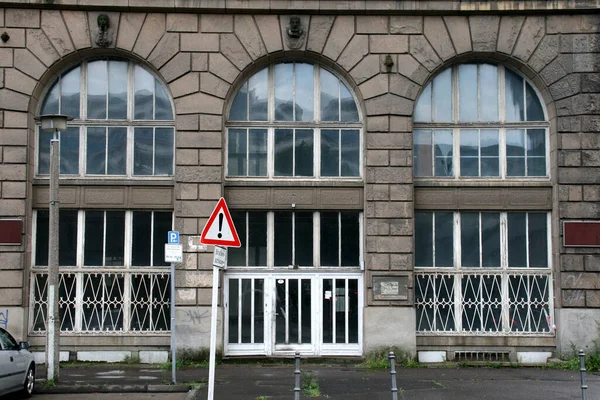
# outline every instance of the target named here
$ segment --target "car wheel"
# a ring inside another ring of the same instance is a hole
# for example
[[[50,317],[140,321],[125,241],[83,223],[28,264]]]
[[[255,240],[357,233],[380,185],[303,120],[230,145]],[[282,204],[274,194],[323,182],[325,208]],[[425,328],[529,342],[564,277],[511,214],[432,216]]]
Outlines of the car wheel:
[[[33,393],[34,388],[35,384],[35,376],[34,372],[33,367],[30,366],[27,371],[27,372],[22,392],[25,398],[26,397],[30,397]]]

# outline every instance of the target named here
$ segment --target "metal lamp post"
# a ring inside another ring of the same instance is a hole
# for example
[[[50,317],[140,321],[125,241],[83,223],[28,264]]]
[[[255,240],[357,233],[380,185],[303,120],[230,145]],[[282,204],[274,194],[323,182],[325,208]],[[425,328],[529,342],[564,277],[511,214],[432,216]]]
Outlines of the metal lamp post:
[[[59,132],[67,129],[67,121],[73,120],[71,116],[55,114],[40,115],[34,119],[40,123],[42,130],[54,132],[50,145],[50,172],[49,183],[50,187],[49,200],[49,240],[47,302],[46,335],[46,357],[47,377],[48,381],[58,381],[59,375],[60,335],[59,292],[59,188],[60,150]]]

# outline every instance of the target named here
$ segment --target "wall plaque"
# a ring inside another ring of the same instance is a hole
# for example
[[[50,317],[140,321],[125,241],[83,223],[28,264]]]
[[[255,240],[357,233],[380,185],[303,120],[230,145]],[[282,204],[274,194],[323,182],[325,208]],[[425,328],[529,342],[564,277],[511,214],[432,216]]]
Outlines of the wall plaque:
[[[373,294],[374,300],[408,300],[408,276],[375,276],[373,279]]]

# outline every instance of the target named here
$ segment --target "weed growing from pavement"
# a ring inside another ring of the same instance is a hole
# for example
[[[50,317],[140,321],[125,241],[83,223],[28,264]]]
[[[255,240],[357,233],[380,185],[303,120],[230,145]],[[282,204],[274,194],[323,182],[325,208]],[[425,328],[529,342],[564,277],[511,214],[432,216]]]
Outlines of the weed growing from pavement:
[[[43,381],[41,384],[41,386],[46,387],[55,387],[56,385],[56,383],[54,379],[50,379],[50,380]]]
[[[314,376],[313,372],[306,372],[302,371],[301,382],[301,387],[303,392],[305,396],[310,397],[318,397],[321,395],[319,386],[318,382]]]
[[[561,369],[574,371],[578,371],[580,368],[580,364],[579,349],[572,342],[570,353],[559,355],[560,361],[551,363],[544,366],[544,368],[551,369]],[[588,372],[600,372],[600,322],[596,321],[597,338],[593,340],[593,347],[585,352],[585,367]]]
[[[394,352],[396,362],[396,366],[403,367],[416,368],[420,367],[418,363],[410,353],[404,351],[397,347],[393,346],[391,347],[380,347],[368,353],[365,357],[363,361],[359,366],[371,369],[386,369],[390,368],[389,355],[390,350]]]
[[[268,397],[266,396],[258,396],[260,397],[256,397],[255,400],[268,400]]]
[[[123,362],[123,363],[128,364],[140,364],[141,362],[139,354],[132,354],[124,357]]]
[[[176,369],[179,369],[183,367],[196,367],[209,368],[209,360],[210,354],[209,349],[179,349],[176,354]],[[161,364],[160,367],[165,370],[168,370],[172,368],[172,361],[168,361],[168,362]],[[217,352],[215,359],[217,365],[221,363],[222,357],[222,352]]]

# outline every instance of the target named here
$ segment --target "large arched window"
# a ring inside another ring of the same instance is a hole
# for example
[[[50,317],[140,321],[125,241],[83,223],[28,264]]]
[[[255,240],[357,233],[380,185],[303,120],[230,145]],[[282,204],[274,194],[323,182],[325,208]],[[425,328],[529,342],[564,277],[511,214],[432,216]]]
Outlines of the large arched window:
[[[84,62],[59,76],[43,99],[40,114],[52,114],[59,113],[73,116],[74,120],[66,131],[61,133],[61,164],[60,171],[62,175],[95,177],[104,176],[117,177],[172,176],[174,168],[174,116],[171,101],[164,85],[143,67],[132,62],[116,59],[102,59]],[[39,131],[38,138],[37,174],[44,175],[49,173],[49,153],[51,133]]]
[[[227,174],[229,178],[249,177],[258,178],[359,178],[361,174],[361,129],[359,112],[354,98],[347,86],[337,77],[324,68],[306,63],[291,62],[272,65],[259,71],[242,84],[235,95],[230,108],[227,126]]]
[[[548,124],[540,98],[527,80],[506,67],[482,63],[458,65],[445,70],[434,78],[425,88],[417,101],[414,118],[414,167],[415,177],[484,178],[511,179],[515,178],[548,177]]]

